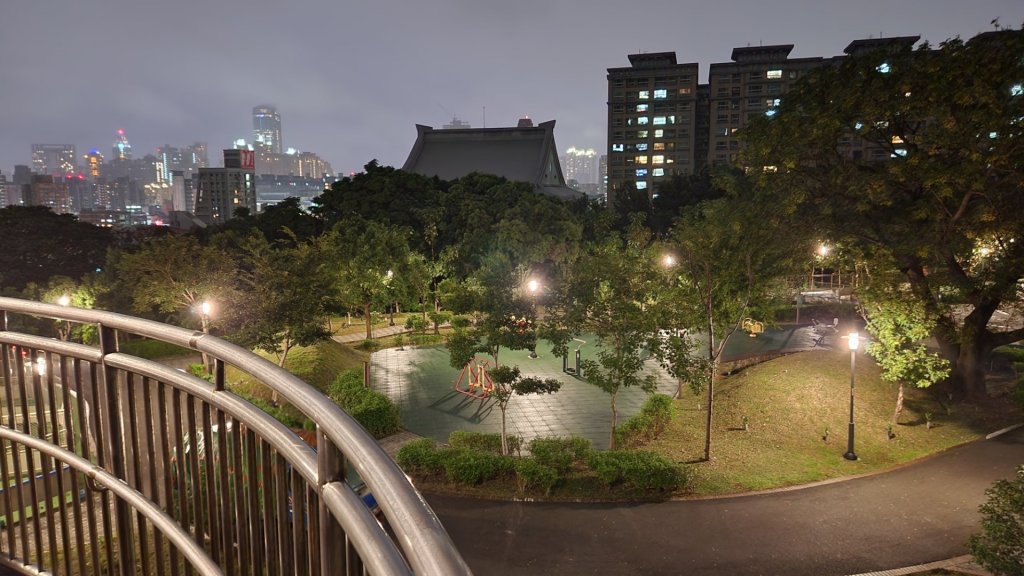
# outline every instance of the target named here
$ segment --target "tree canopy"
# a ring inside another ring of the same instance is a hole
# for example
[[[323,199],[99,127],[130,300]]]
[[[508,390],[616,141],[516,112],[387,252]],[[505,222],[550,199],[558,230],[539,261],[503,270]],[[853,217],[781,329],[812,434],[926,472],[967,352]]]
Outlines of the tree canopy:
[[[988,326],[996,309],[1021,304],[1020,282],[1024,274],[1024,195],[1021,188],[1024,181],[1024,93],[1020,85],[1024,76],[1024,30],[1001,30],[980,35],[968,41],[949,40],[937,48],[892,48],[852,57],[808,75],[786,94],[774,115],[752,122],[744,132],[743,161],[775,201],[794,207],[807,228],[845,242],[876,269],[898,271],[928,315],[936,319],[933,333],[953,370],[952,391],[974,398],[985,396],[983,360],[993,348],[1024,338],[1024,329],[1000,330]]]

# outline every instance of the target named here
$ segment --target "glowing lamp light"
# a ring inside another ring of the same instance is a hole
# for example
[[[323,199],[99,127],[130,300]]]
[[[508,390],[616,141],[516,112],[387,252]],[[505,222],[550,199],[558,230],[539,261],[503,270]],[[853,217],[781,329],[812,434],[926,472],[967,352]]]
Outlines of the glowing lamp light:
[[[70,298],[68,295],[64,294],[65,295],[62,295],[58,298],[57,303],[61,306],[68,306],[70,303]]]
[[[818,251],[819,255],[823,257],[828,255],[830,249],[827,245],[823,244],[821,244],[818,249]]]
[[[663,264],[667,267],[669,267],[674,266],[675,262],[675,258],[671,255],[665,255],[663,258]]]
[[[859,336],[858,332],[854,331],[848,335],[848,346],[851,351],[856,351],[859,347]]]
[[[209,314],[211,310],[211,306],[209,302],[205,301],[201,304],[200,308],[203,315],[209,315]]]
[[[536,293],[539,289],[540,285],[538,281],[532,278],[527,284],[528,290],[532,293]]]

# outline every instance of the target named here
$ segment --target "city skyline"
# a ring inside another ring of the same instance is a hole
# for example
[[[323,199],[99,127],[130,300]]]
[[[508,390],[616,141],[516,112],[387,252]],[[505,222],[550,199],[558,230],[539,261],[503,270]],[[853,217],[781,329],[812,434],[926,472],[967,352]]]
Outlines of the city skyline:
[[[511,126],[527,114],[537,122],[556,120],[555,138],[561,155],[570,147],[606,149],[608,68],[628,66],[628,53],[676,51],[680,62],[697,63],[702,84],[712,63],[727,62],[733,47],[794,43],[793,57],[836,56],[852,39],[918,35],[934,45],[952,36],[968,37],[992,29],[991,20],[1016,29],[1024,20],[1024,5],[1017,0],[986,0],[970,4],[949,0],[909,0],[895,5],[879,0],[857,3],[791,1],[772,4],[735,1],[697,7],[647,0],[626,5],[596,6],[577,0],[517,3],[448,1],[409,6],[390,0],[367,6],[342,6],[318,0],[286,5],[269,2],[178,3],[155,6],[112,0],[84,4],[63,0],[56,4],[20,3],[5,8],[0,39],[0,171],[10,176],[15,164],[32,165],[32,144],[73,145],[80,158],[93,147],[108,155],[120,128],[130,137],[135,158],[155,153],[158,146],[207,142],[214,158],[238,138],[253,139],[252,109],[265,103],[275,107],[281,118],[282,146],[317,153],[341,173],[356,171],[372,159],[400,167],[416,139],[416,123],[440,127],[457,117],[475,127]]]

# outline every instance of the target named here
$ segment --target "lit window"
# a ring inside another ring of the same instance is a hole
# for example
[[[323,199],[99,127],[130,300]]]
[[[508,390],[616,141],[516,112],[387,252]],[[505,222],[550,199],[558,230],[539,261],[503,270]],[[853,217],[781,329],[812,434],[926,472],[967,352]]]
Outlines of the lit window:
[[[636,109],[637,112],[646,112],[648,109],[649,104],[643,103],[641,104],[637,104]]]
[[[768,70],[766,74],[767,79],[782,79],[782,69],[777,69],[775,70]]]
[[[649,97],[649,91],[647,90],[642,90],[638,92],[638,98],[641,99],[648,99]]]
[[[640,130],[636,132],[637,139],[638,138],[647,138],[649,132],[646,130]]]
[[[773,117],[778,112],[774,109],[770,109],[765,112],[765,116],[769,117]]]
[[[892,157],[894,158],[899,157],[905,157],[907,154],[907,150],[903,148],[897,148],[891,156]]]
[[[667,98],[667,90],[665,89],[655,89],[653,95],[654,99],[663,99]]]
[[[691,94],[691,88],[687,87],[683,88],[679,88],[678,90],[678,94],[681,95],[687,95]]]
[[[657,168],[653,169],[652,174],[655,177],[659,177],[664,176],[664,169],[662,168]]]
[[[900,144],[904,143],[903,139],[898,135],[894,135],[891,139],[891,143],[894,144]]]
[[[654,155],[652,158],[652,164],[657,165],[664,164],[665,162],[665,157],[662,155]]]
[[[637,124],[640,125],[647,125],[649,122],[649,118],[645,116],[644,116],[637,118]]]
[[[667,117],[667,122],[670,124],[675,124],[676,122],[676,117],[675,115],[671,115]]]
[[[1024,95],[1024,86],[1020,82],[1010,87],[1010,96],[1019,96]]]
[[[658,143],[654,143],[653,150],[658,151],[666,150],[665,149],[665,143],[661,142],[656,142]]]
[[[637,144],[636,145],[636,150],[639,151],[646,151],[648,147],[648,143],[639,143]]]
[[[636,184],[636,189],[639,190],[643,190],[647,189],[647,182],[645,181],[637,181]]]
[[[763,167],[763,172],[768,173],[775,173],[778,171],[777,167],[772,165],[768,165]]]
[[[640,169],[636,169],[635,171],[635,175],[637,178],[646,177],[648,173],[648,171],[645,167]]]
[[[620,143],[614,143],[616,144],[612,144],[612,151],[615,152],[623,152],[624,150],[624,145]]]
[[[876,67],[876,71],[883,74],[887,74],[892,70],[888,62],[884,62]]]
[[[989,133],[989,137],[990,139],[994,139],[998,138],[998,132],[993,131]]]
[[[635,157],[635,162],[638,164],[647,164],[649,158],[645,155],[639,155]]]
[[[655,116],[653,120],[653,124],[656,125],[664,125],[666,122],[666,117],[662,116]]]
[[[655,132],[654,137],[656,138],[660,138],[664,137],[664,130],[662,129],[656,129]]]
[[[863,124],[860,122],[856,122],[854,126],[855,130],[859,130],[863,128]]]

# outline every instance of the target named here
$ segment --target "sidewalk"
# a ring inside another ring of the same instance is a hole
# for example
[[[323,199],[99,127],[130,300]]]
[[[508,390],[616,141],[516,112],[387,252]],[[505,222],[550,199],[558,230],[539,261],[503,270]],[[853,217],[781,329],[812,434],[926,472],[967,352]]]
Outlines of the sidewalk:
[[[373,329],[372,334],[373,338],[381,338],[398,334],[411,333],[412,330],[400,325],[396,325]],[[360,330],[359,332],[350,334],[338,335],[333,336],[334,340],[340,343],[344,343],[348,344],[361,342],[366,340],[364,331]]]

